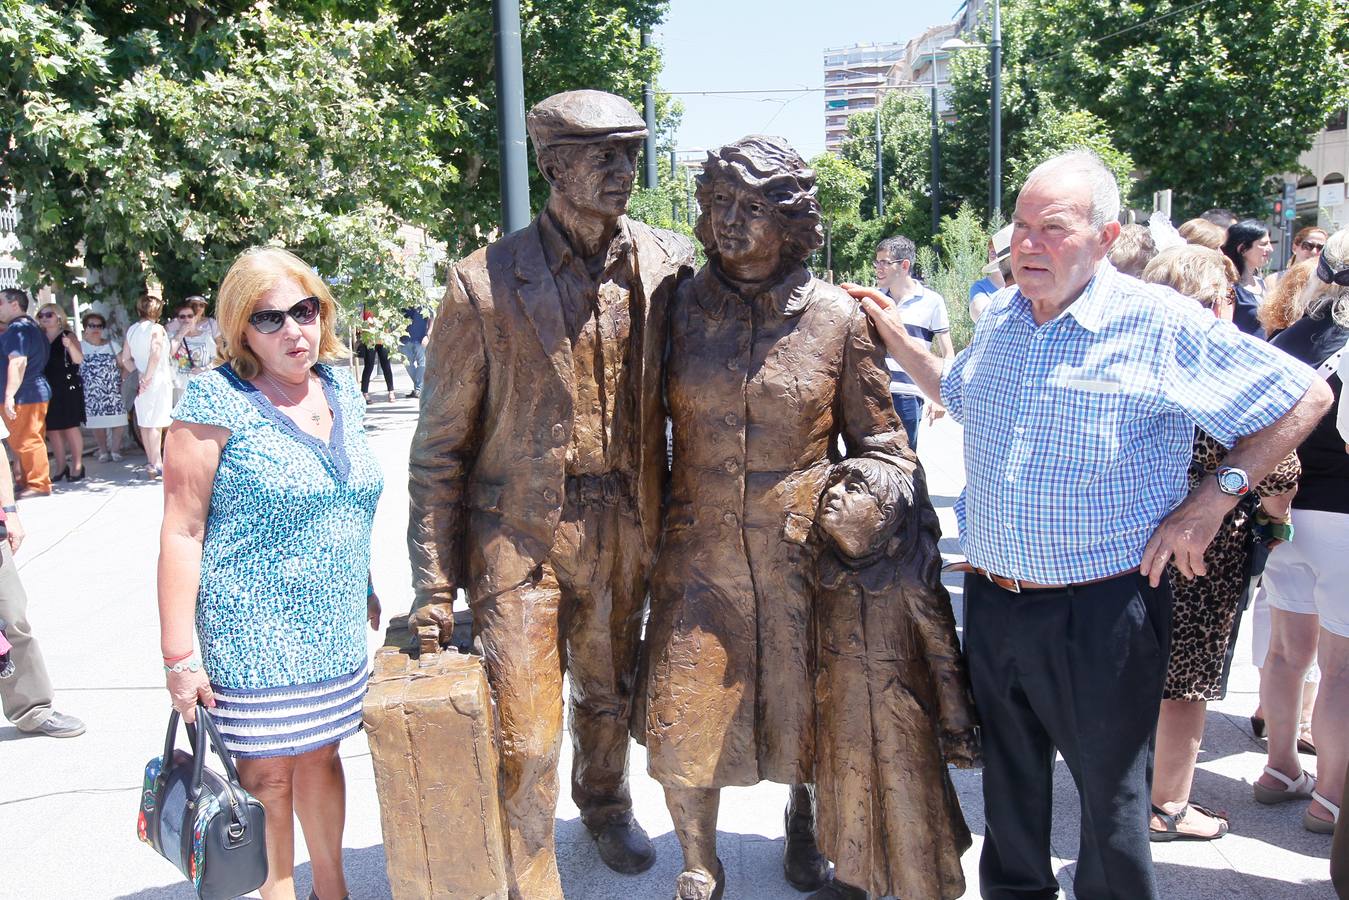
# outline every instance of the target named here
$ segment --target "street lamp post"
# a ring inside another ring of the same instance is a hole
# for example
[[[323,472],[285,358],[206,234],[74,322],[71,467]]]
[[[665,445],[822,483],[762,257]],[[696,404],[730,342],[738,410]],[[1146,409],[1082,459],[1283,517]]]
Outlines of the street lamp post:
[[[1002,188],[1001,165],[1001,86],[1002,51],[1000,8],[1000,0],[992,0],[992,27],[990,41],[991,89],[990,104],[990,202],[989,207],[994,221],[1001,217],[1001,194]]]
[[[876,215],[878,219],[884,217],[883,174],[883,155],[881,117],[882,88],[878,86],[875,109],[875,134],[876,152],[875,156],[876,208]]]
[[[937,53],[933,49],[930,55],[932,72],[931,95],[931,175],[932,233],[934,237],[940,232],[940,204],[941,200],[940,167],[939,102],[937,80]]]
[[[992,20],[989,44],[978,44],[966,42],[958,38],[953,38],[942,44],[941,49],[952,52],[968,49],[988,49],[990,53],[990,160],[989,203],[990,215],[995,219],[1001,217],[1002,181],[1001,114],[1002,110],[1001,97],[1002,46],[1000,4],[999,0],[992,0]]]
[[[503,233],[510,233],[525,227],[530,221],[529,184],[528,180],[519,0],[493,0],[493,17],[500,166],[500,179]]]

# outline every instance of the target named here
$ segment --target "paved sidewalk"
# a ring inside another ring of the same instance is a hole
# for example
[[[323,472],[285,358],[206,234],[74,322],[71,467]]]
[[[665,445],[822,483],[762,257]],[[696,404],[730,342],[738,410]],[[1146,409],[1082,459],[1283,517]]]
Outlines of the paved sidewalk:
[[[0,898],[191,898],[173,867],[136,840],[134,823],[144,762],[160,750],[168,707],[159,666],[154,574],[162,488],[135,478],[132,458],[121,464],[88,463],[90,479],[48,498],[20,501],[30,535],[17,560],[31,599],[31,618],[58,689],[58,708],[86,719],[89,733],[67,742],[27,737],[0,723]],[[1213,705],[1194,793],[1198,801],[1231,813],[1235,831],[1218,842],[1153,845],[1164,896],[1197,900],[1240,898],[1333,899],[1327,873],[1329,839],[1302,830],[1300,803],[1268,808],[1252,802],[1249,785],[1264,759],[1244,717],[1256,706],[1256,675],[1249,663],[1249,639],[1243,634],[1227,701]],[[567,798],[558,811],[559,856],[568,898],[594,900],[670,897],[680,857],[659,787],[646,776],[642,750],[633,746],[633,791],[638,817],[656,839],[660,857],[654,869],[637,878],[614,875],[602,866]],[[783,786],[769,784],[723,792],[719,846],[729,877],[727,897],[778,900],[801,898],[780,878]],[[368,424],[372,443],[385,468],[386,482],[374,533],[374,576],[387,613],[405,611],[411,598],[404,535],[406,520],[406,449],[416,417],[415,400],[372,404]],[[342,745],[348,780],[347,869],[353,898],[389,897],[369,753],[362,735]],[[958,426],[943,421],[920,436],[921,452],[944,527],[943,551],[957,552],[952,505],[963,479]],[[1055,865],[1068,897],[1077,845],[1078,808],[1071,780],[1060,763],[1054,836]],[[964,858],[970,897],[977,896],[977,860],[983,826],[978,772],[956,772],[955,781],[977,845]],[[307,856],[300,843],[297,892],[309,894]],[[398,366],[399,398],[407,391],[405,375]],[[953,597],[960,613],[959,583],[951,584]]]

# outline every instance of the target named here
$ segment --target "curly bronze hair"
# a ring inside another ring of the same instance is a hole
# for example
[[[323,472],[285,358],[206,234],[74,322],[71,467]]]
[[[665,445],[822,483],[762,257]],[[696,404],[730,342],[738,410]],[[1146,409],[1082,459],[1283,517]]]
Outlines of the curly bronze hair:
[[[713,187],[718,180],[724,179],[759,193],[773,206],[778,224],[788,236],[780,254],[784,266],[801,264],[824,243],[821,210],[817,195],[814,172],[805,161],[783,138],[752,134],[709,153],[702,172],[697,178],[696,196],[701,212],[693,230],[711,260],[717,260],[719,256],[709,220]]]

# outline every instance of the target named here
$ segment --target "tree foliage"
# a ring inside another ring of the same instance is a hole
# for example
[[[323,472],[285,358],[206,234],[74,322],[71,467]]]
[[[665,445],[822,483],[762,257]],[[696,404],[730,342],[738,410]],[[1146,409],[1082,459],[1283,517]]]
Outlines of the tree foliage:
[[[12,146],[0,160],[0,185],[20,192],[23,214],[20,231],[26,276],[35,282],[74,288],[69,260],[82,256],[93,277],[84,290],[125,304],[151,280],[161,283],[171,298],[211,291],[240,249],[273,241],[295,249],[338,286],[351,305],[402,306],[426,301],[403,257],[400,224],[431,221],[443,206],[442,190],[455,176],[434,151],[438,140],[459,127],[452,109],[424,104],[404,77],[412,59],[392,17],[351,21],[277,13],[265,5],[232,16],[203,18],[191,27],[169,15],[157,28],[139,27],[138,15],[73,6],[65,9],[5,0],[0,43],[17,64],[2,73]]]
[[[462,173],[461,180],[444,188],[444,218],[437,230],[451,243],[452,252],[475,247],[500,222],[499,177],[491,4],[480,0],[388,0],[412,46],[413,70],[426,76],[425,101],[430,107],[455,111],[464,125],[459,131],[442,134],[435,148],[444,164]],[[668,0],[522,0],[520,7],[526,100],[527,107],[557,92],[580,88],[605,90],[626,97],[640,110],[643,86],[659,70],[660,50],[640,47],[639,29],[654,26],[664,14]],[[536,167],[531,168],[531,203],[538,211],[548,190]]]
[[[1001,207],[1006,215],[1014,206],[1016,194],[1033,168],[1052,155],[1072,148],[1089,148],[1099,155],[1115,175],[1126,199],[1132,194],[1134,161],[1121,147],[1110,122],[1082,107],[1076,100],[1056,94],[1045,85],[1042,68],[1025,65],[1027,43],[1031,36],[1028,20],[1032,4],[1011,0],[1003,4],[1002,136],[1003,172]],[[990,130],[991,124],[989,59],[987,51],[971,50],[954,55],[951,64],[951,103],[954,121],[945,126],[943,142],[946,202],[952,207],[966,203],[986,217],[989,213]]]
[[[1333,109],[1344,104],[1349,91],[1349,8],[1340,0],[1262,0],[1252,3],[1194,3],[1189,0],[1008,0],[1003,5],[1005,56],[1003,150],[1010,161],[1018,156],[1017,140],[1049,112],[1092,114],[1089,130],[1133,160],[1140,173],[1139,192],[1172,188],[1175,207],[1183,217],[1218,205],[1258,214],[1265,211],[1273,177],[1299,168],[1298,156],[1307,149]],[[971,142],[962,151],[966,159],[986,164],[987,124],[987,54],[971,52],[958,56],[953,65],[957,106]]]

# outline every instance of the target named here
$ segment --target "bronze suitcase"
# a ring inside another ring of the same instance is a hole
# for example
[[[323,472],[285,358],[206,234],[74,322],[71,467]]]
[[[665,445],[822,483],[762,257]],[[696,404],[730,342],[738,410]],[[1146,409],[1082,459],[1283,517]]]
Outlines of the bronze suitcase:
[[[406,616],[390,620],[385,646],[378,650],[363,713],[372,754],[391,893],[396,900],[441,898],[507,900],[507,844],[498,790],[498,760],[494,717],[486,675],[480,657],[439,647],[435,627],[423,629],[420,635],[409,631]]]

